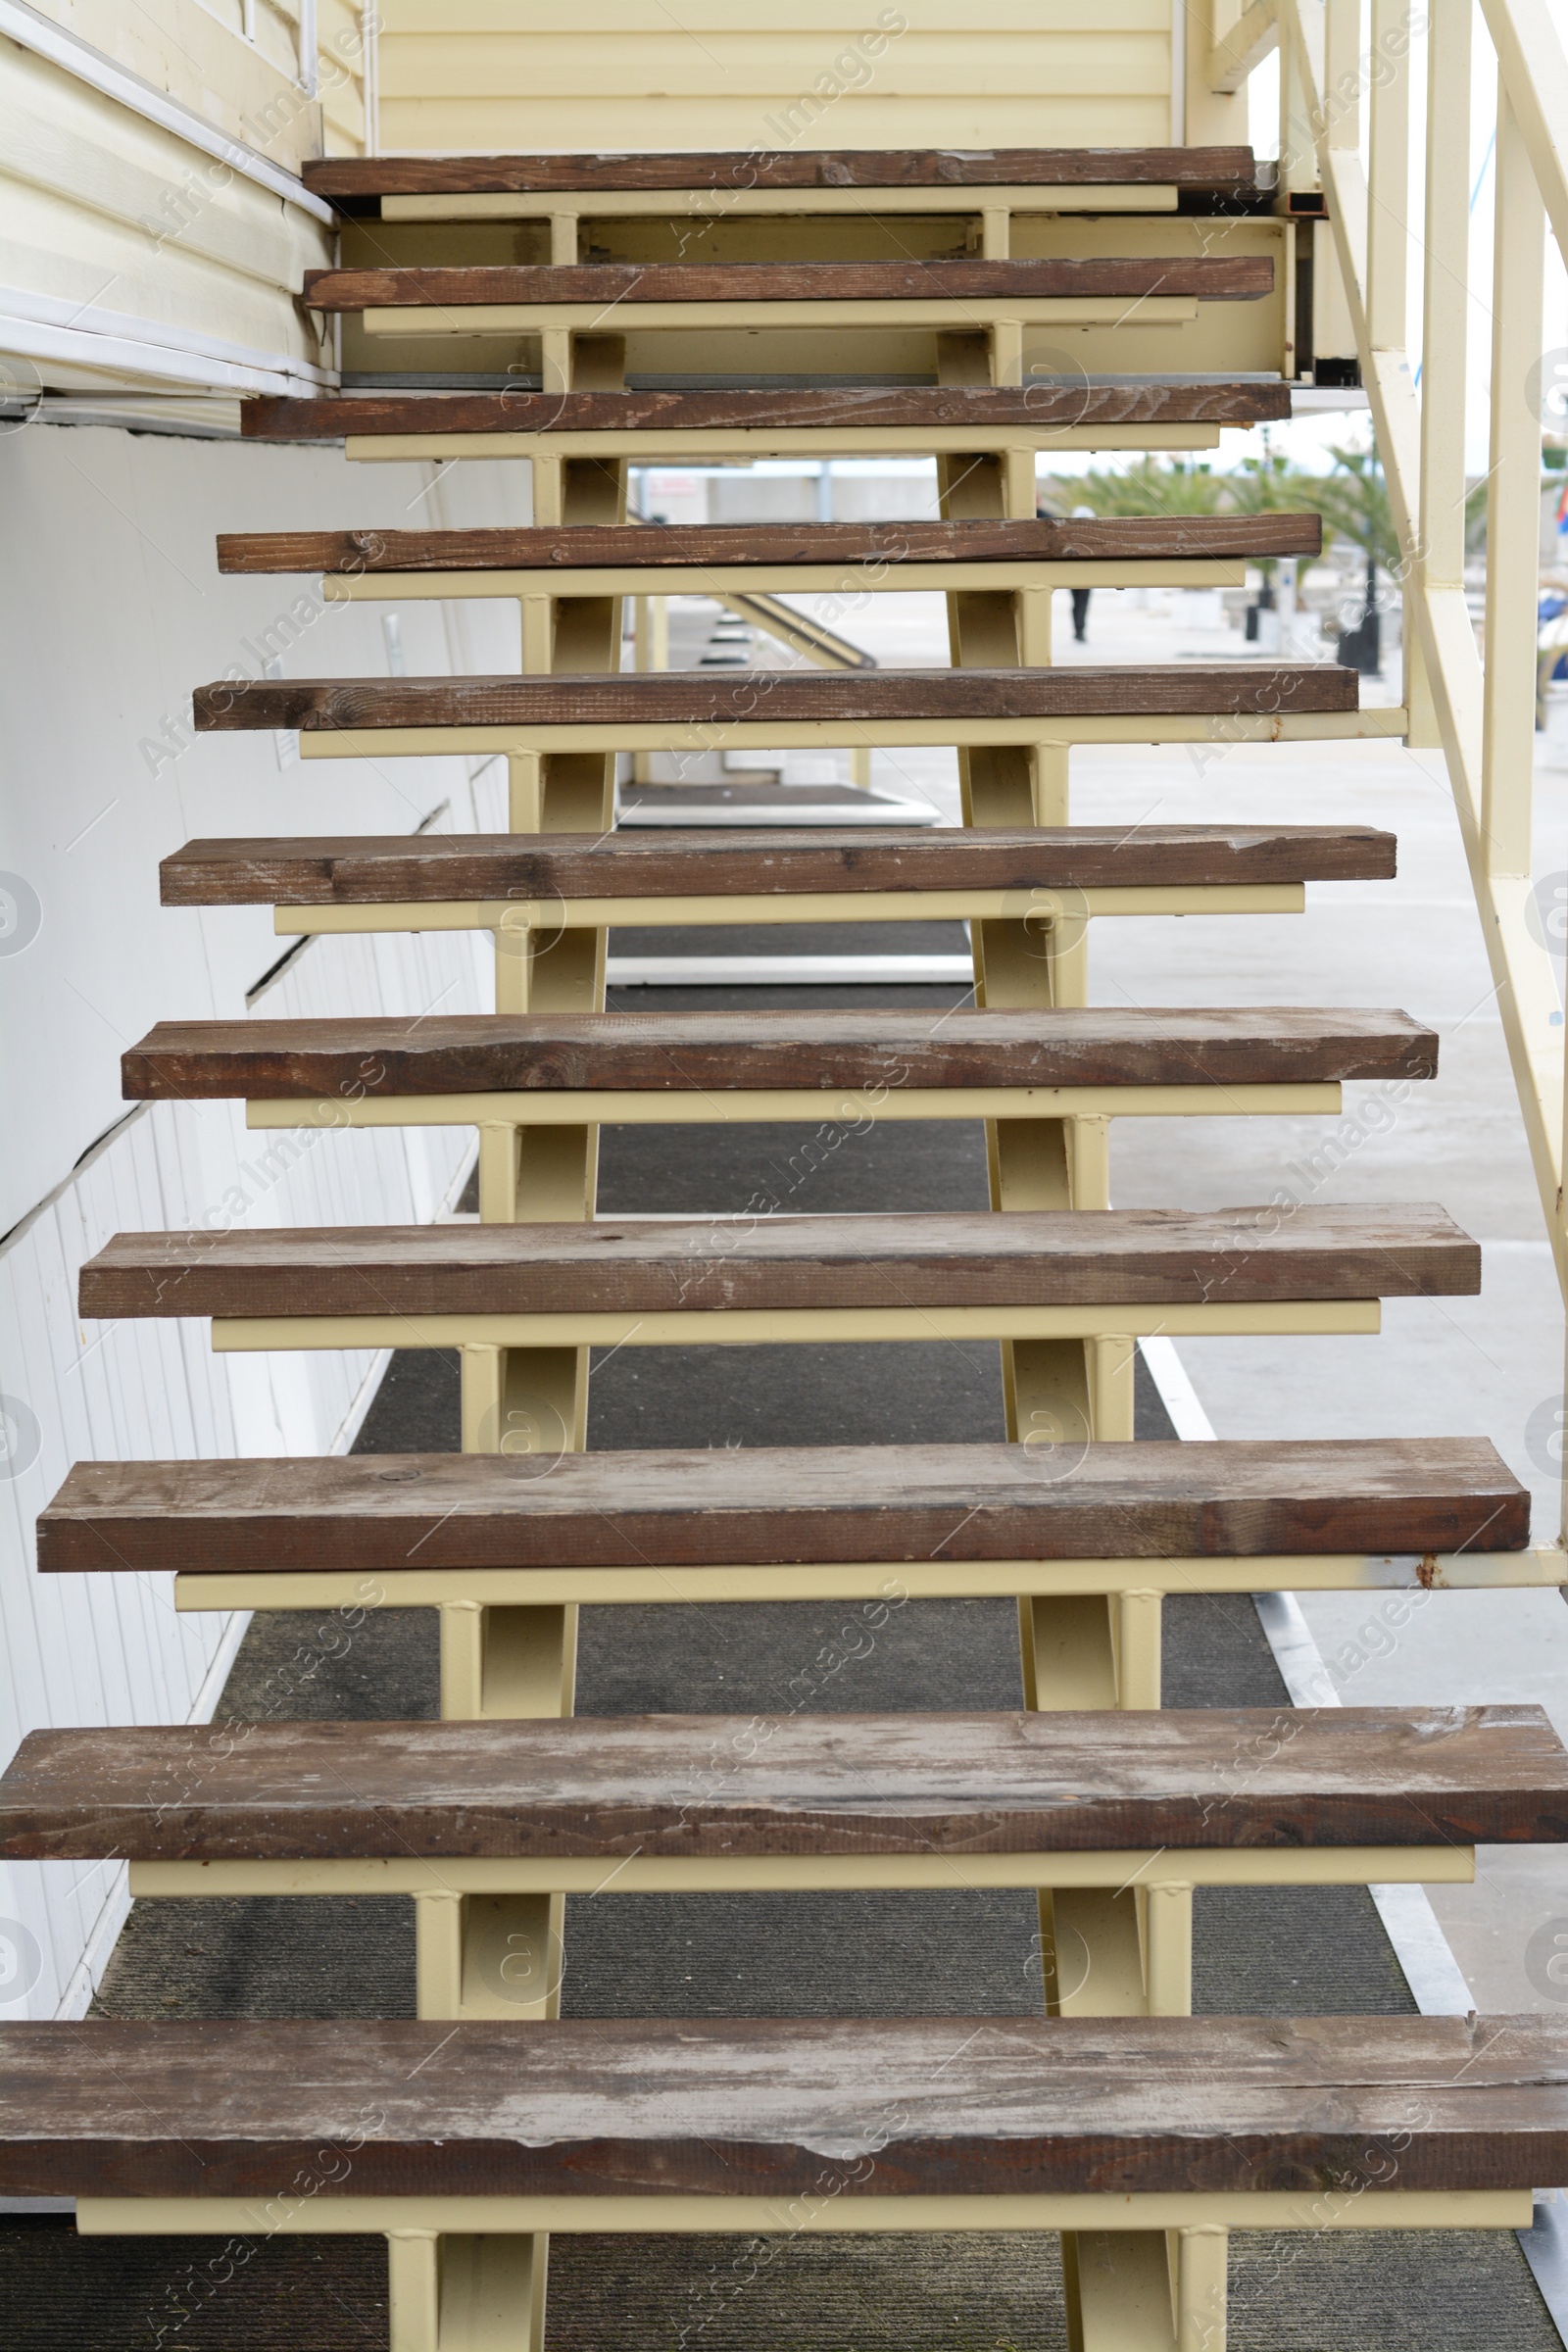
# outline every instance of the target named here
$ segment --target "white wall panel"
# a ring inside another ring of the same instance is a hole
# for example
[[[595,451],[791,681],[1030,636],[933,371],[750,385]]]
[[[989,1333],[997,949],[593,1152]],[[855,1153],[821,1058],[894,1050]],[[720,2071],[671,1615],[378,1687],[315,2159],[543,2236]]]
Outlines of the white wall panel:
[[[248,995],[287,951],[266,909],[162,910],[157,861],[192,834],[411,832],[431,813],[442,831],[497,824],[502,773],[456,760],[278,764],[270,736],[190,736],[189,689],[236,663],[255,675],[270,646],[281,643],[284,674],[387,674],[379,608],[339,608],[290,631],[275,625],[302,595],[319,610],[318,582],[220,577],[212,551],[216,530],[528,520],[526,468],[479,465],[434,485],[429,467],[348,467],[340,454],[37,425],[0,441],[0,509],[15,561],[0,583],[0,661],[12,754],[0,792],[0,864],[35,893],[42,920],[19,951],[0,953],[0,1075],[9,1108],[0,1195],[0,1373],[12,1454],[0,1479],[0,1762],[37,1725],[199,1719],[216,1701],[241,1624],[174,1614],[165,1576],[36,1577],[32,1522],[74,1459],[321,1452],[351,1444],[381,1366],[371,1354],[213,1358],[205,1322],[81,1323],[74,1298],[78,1268],[119,1229],[422,1222],[451,1207],[474,1149],[466,1130],[249,1131],[235,1102],[157,1103],[129,1113],[120,1094],[119,1055],[160,1017],[243,1017]],[[313,940],[262,990],[254,1008],[274,1017],[485,1009],[492,1001],[488,946],[466,934]],[[80,2010],[124,1912],[123,1875],[69,1865],[0,1868],[0,1938],[14,1921],[40,1969],[24,1999],[0,2002],[0,2017]],[[514,605],[401,608],[410,672],[515,668],[518,651]]]
[[[231,1015],[285,949],[266,908],[160,910],[158,861],[194,835],[412,831],[446,802],[441,825],[472,826],[474,803],[466,761],[451,759],[298,762],[280,769],[271,734],[190,734],[190,690],[232,669],[254,677],[274,651],[286,675],[388,673],[379,606],[323,606],[318,582],[296,577],[220,577],[213,549],[217,530],[348,526],[415,527],[441,519],[527,518],[526,467],[466,466],[452,499],[433,501],[427,466],[349,466],[338,452],[39,426],[0,438],[0,532],[13,556],[0,582],[0,694],[8,712],[8,771],[0,816],[0,867],[21,875],[39,902],[42,928],[23,953],[0,957],[0,1085],[25,1112],[12,1124],[0,1178],[0,1234],[57,1184],[82,1152],[122,1113],[118,1056],[159,1018]],[[441,605],[408,604],[399,615],[410,673],[516,666],[518,625],[514,604],[470,606],[451,628]]]

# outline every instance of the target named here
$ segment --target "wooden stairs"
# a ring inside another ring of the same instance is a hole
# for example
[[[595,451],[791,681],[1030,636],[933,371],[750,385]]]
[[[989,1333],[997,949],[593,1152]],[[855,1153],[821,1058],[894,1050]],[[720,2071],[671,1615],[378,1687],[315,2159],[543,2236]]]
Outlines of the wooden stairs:
[[[1069,761],[1076,744],[1322,742],[1403,733],[1403,712],[1361,709],[1352,672],[1309,663],[1053,668],[1050,599],[1057,585],[1218,584],[1319,543],[1311,517],[1041,519],[1035,460],[1049,449],[1195,449],[1290,412],[1288,369],[1215,367],[1237,313],[1283,320],[1285,292],[1266,254],[1173,255],[1153,233],[1186,193],[1268,213],[1243,149],[378,158],[309,169],[343,217],[343,263],[301,288],[384,373],[448,380],[246,404],[250,437],[344,442],[348,459],[508,457],[532,468],[530,528],[226,534],[222,571],[324,574],[329,597],[513,597],[523,615],[516,676],[228,679],[197,687],[199,728],[297,730],[303,759],[503,755],[508,833],[190,841],[161,868],[169,907],[272,905],[280,935],[460,929],[494,937],[497,1009],[486,1016],[164,1022],[124,1055],[127,1100],[237,1099],[256,1127],[471,1126],[477,1139],[479,1220],[407,1228],[122,1233],[82,1272],[83,1318],[206,1317],[220,1350],[455,1347],[463,1362],[463,1454],[78,1464],[39,1525],[41,1574],[172,1574],[181,1609],[440,1610],[443,1721],[36,1733],[0,1782],[0,1857],[128,1861],[136,1894],[408,1894],[418,1917],[417,2019],[0,2026],[0,2190],[75,2199],[83,2232],[384,2231],[395,2352],[542,2352],[550,2232],[1059,2230],[1074,2352],[1222,2352],[1231,2230],[1528,2227],[1534,2185],[1568,2177],[1568,2030],[1552,2018],[1192,2018],[1194,1887],[1458,1881],[1481,1844],[1568,1838],[1568,1757],[1536,1708],[1159,1712],[1164,1594],[1475,1586],[1532,1580],[1527,1494],[1477,1440],[1129,1444],[1141,1338],[1377,1331],[1382,1299],[1475,1294],[1480,1250],[1433,1203],[1115,1209],[1108,1140],[1117,1116],[1334,1115],[1345,1081],[1431,1079],[1439,1048],[1416,1009],[1102,1009],[1088,1003],[1091,925],[1119,915],[1289,915],[1312,885],[1392,875],[1392,836],[1334,825],[1075,826]],[[635,2024],[559,2019],[565,1895],[619,1891],[1014,1886],[1040,1899],[1040,2018]],[[673,1600],[843,1599],[868,1610],[1004,1594],[1017,1601],[1026,1710],[1010,1715],[575,1718],[577,1609]],[[586,1453],[591,1349],[693,1339],[737,1347],[949,1337],[1002,1348],[1008,1423],[994,1445]],[[989,1213],[596,1217],[600,1125],[812,1119],[986,1121]],[[953,1012],[606,1013],[610,926],[969,923],[975,1003]],[[764,742],[789,746],[958,748],[961,829],[615,832],[616,757]],[[624,597],[809,590],[851,574],[869,591],[948,596],[949,667],[618,672]],[[626,519],[629,461],[934,454],[943,514],[932,523],[654,528]],[[750,332],[799,335],[817,383],[647,386],[648,353],[674,375]],[[868,258],[834,247],[874,198],[890,219],[968,223],[962,258]],[[1045,365],[1066,329],[1111,360],[1133,317],[1170,349],[1165,374]],[[688,215],[713,226],[712,257],[687,263],[659,241]],[[645,245],[595,258],[624,213]],[[877,383],[891,351],[926,380]]]

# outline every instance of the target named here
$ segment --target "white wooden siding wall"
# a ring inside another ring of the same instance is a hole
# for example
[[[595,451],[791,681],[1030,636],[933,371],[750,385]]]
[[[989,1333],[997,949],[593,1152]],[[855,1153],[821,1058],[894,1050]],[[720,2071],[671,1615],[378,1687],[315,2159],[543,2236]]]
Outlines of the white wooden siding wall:
[[[25,0],[30,9],[235,138],[262,149],[287,171],[321,151],[323,122],[326,152],[357,152],[361,137],[365,12],[356,0],[317,0],[319,99],[310,99],[299,78],[299,0],[254,0],[254,39],[244,38],[245,0]]]
[[[937,145],[1166,144],[1172,117],[1171,0],[684,0],[676,12],[654,0],[382,0],[379,48],[380,140],[382,151]]]
[[[335,360],[296,299],[302,271],[331,262],[335,237],[329,225],[31,51],[0,39],[0,351],[15,355],[4,389],[108,389],[130,384],[164,389],[308,392],[327,380]]]
[[[474,1146],[464,1130],[253,1134],[235,1103],[159,1104],[124,1119],[119,1053],[160,1017],[243,1016],[247,995],[285,951],[266,909],[161,910],[157,860],[192,834],[413,830],[432,810],[442,831],[500,823],[501,772],[454,760],[277,764],[271,736],[200,737],[151,774],[142,746],[182,725],[191,687],[239,661],[253,671],[268,629],[314,581],[219,577],[211,545],[217,529],[528,519],[525,467],[462,466],[432,488],[429,467],[350,468],[336,450],[286,450],[39,425],[0,443],[6,541],[25,555],[0,577],[0,698],[14,715],[0,863],[38,893],[42,925],[21,953],[0,956],[0,1081],[9,1111],[1,1189],[0,1334],[0,1388],[25,1409],[7,1423],[16,1453],[0,1508],[0,1762],[34,1726],[201,1719],[216,1701],[241,1624],[174,1615],[166,1577],[36,1578],[33,1520],[74,1458],[323,1452],[350,1445],[380,1366],[371,1356],[211,1357],[205,1323],[79,1324],[74,1307],[76,1270],[117,1229],[424,1221],[451,1205]],[[285,966],[256,1004],[270,1016],[487,1009],[487,957],[466,934],[316,941]],[[122,1873],[21,1864],[0,1872],[0,1923],[18,1921],[42,1956],[42,1974],[0,2017],[79,2012],[124,1912]],[[410,672],[516,666],[514,608],[404,606],[401,629]],[[387,673],[380,608],[363,605],[316,622],[282,655],[284,675]]]

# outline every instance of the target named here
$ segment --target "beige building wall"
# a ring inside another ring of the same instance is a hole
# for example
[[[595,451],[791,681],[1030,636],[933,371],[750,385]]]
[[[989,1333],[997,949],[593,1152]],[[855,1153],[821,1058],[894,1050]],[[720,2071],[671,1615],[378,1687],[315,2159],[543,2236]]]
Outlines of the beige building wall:
[[[650,0],[385,0],[379,56],[383,151],[803,147],[1162,145],[1171,140],[1173,74],[1173,0],[1106,0],[1090,12],[1075,0],[682,0],[677,12]],[[1175,46],[1180,53],[1191,9],[1181,9]]]
[[[320,0],[315,53],[300,54],[298,22],[264,1],[149,0],[130,11],[110,0],[60,0],[42,12],[0,0],[0,395],[13,405],[63,393],[229,400],[224,421],[237,421],[232,400],[247,392],[310,393],[336,380],[335,331],[298,303],[301,272],[334,258],[335,217],[296,176],[301,160],[329,151],[359,152],[366,136],[366,85],[373,85],[373,19],[346,0]]]

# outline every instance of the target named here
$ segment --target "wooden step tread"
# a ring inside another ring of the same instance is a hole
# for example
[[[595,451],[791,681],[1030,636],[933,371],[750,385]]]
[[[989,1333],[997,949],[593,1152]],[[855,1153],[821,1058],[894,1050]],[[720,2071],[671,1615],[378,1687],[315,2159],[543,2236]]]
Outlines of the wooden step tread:
[[[384,1096],[584,1089],[694,1089],[1283,1084],[1429,1077],[1437,1070],[1438,1037],[1401,1012],[1271,1008],[1249,1010],[1101,1009],[956,1011],[935,1026],[928,1012],[766,1012],[491,1015],[161,1023],[122,1058],[125,1099],[342,1097],[350,1090]]]
[[[1058,1852],[1198,1847],[1416,1846],[1568,1839],[1568,1756],[1539,1705],[1481,1707],[812,1716],[760,1724],[755,1716],[628,1716],[489,1723],[258,1723],[225,1750],[209,1726],[33,1731],[0,1780],[0,1854],[8,1859],[483,1858]]]
[[[555,392],[500,391],[467,392],[381,391],[318,397],[259,396],[241,402],[241,435],[252,439],[323,440],[391,434],[802,431],[973,430],[987,434],[1124,425],[1199,423],[1243,425],[1290,418],[1292,390],[1286,382],[1088,384],[1075,377],[1054,383],[1040,378],[1023,387],[865,386]]]
[[[1011,148],[975,153],[938,150],[863,149],[790,152],[731,151],[313,158],[300,168],[307,186],[325,198],[423,194],[843,187],[1162,185],[1240,193],[1256,185],[1255,162],[1250,146],[1133,148]]]
[[[821,2194],[825,2165],[842,2195],[1281,2190],[1311,2198],[1328,2179],[1365,2183],[1369,2142],[1399,2150],[1390,2184],[1401,2190],[1530,2187],[1568,2176],[1568,2020],[1521,2017],[814,2020],[492,2022],[321,2020],[37,2023],[0,2025],[0,2191],[10,2195],[268,2196],[303,2172],[320,2196]],[[320,2164],[323,2147],[354,2150],[341,2169]]]
[[[1261,514],[808,524],[646,525],[405,530],[306,531],[220,534],[217,541],[219,571],[228,574],[290,572],[363,573],[599,567],[875,565],[895,574],[900,564],[1005,564],[1314,556],[1321,552],[1322,523],[1315,514]],[[884,588],[890,581],[881,575],[865,585]]]
[[[879,829],[874,833],[727,829],[721,834],[621,831],[611,834],[455,834],[195,840],[162,861],[159,875],[164,906],[389,904],[825,894],[1272,884],[1392,878],[1396,872],[1396,836],[1365,826],[1262,825],[944,829]]]
[[[477,306],[612,305],[622,311],[655,304],[899,303],[1101,299],[1137,301],[1163,296],[1218,301],[1256,301],[1274,292],[1274,265],[1271,256],[1173,256],[945,261],[525,265],[328,269],[305,271],[303,300],[307,308],[329,313],[404,308],[465,309]]]
[[[80,1270],[79,1310],[84,1317],[409,1315],[724,1311],[744,1309],[1200,1303],[1469,1295],[1480,1292],[1480,1249],[1437,1204],[1251,1206],[1218,1211],[1140,1210],[833,1215],[673,1221],[253,1230],[119,1234]]]
[[[221,681],[197,688],[193,700],[197,731],[259,729],[320,732],[368,728],[835,722],[844,724],[976,719],[1019,720],[1087,716],[1235,715],[1354,711],[1358,707],[1358,673],[1332,662],[1288,665],[1235,664],[1185,667],[1082,665],[1035,669],[918,670],[829,673],[812,669],[753,669],[721,675],[703,670],[663,672]]]
[[[1450,1440],[1093,1444],[1045,1449],[1000,1445],[640,1450],[546,1457],[474,1454],[77,1462],[38,1521],[38,1566],[47,1573],[187,1570],[191,1572],[382,1570],[416,1560],[428,1569],[752,1565],[1050,1558],[1172,1558],[1518,1551],[1529,1544],[1530,1497],[1487,1440]]]

